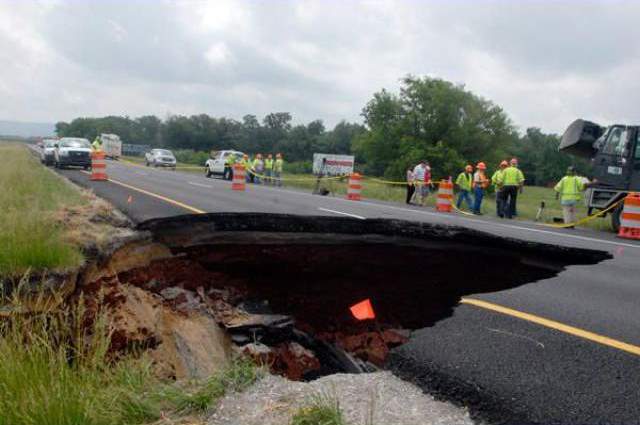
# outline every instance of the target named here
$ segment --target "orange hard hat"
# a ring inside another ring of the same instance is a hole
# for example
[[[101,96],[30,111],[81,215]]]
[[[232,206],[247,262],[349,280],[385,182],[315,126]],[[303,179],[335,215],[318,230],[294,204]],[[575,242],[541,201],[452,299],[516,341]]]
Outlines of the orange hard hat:
[[[465,171],[473,171],[473,166],[469,164],[470,165],[466,165],[465,167]]]
[[[482,170],[486,170],[486,166],[484,162],[479,162],[476,167],[478,169]]]
[[[506,160],[503,160],[502,162],[501,160],[500,167],[507,167],[509,165],[507,161]]]

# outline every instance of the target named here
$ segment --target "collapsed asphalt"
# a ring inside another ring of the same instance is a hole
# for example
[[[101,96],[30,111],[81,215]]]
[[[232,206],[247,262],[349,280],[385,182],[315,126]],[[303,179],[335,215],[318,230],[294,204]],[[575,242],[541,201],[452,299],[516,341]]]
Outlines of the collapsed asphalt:
[[[639,357],[552,329],[462,304],[456,308],[452,316],[418,332],[411,342],[393,352],[390,367],[403,377],[416,381],[424,388],[471,407],[473,413],[494,422],[567,423],[638,423],[640,404]],[[472,219],[379,202],[353,202],[274,188],[250,187],[246,193],[232,193],[227,182],[207,179],[197,175],[145,169],[108,162],[108,172],[120,181],[179,201],[204,211],[276,212],[309,215],[334,215],[339,212],[367,218],[386,217],[461,225],[519,239],[606,250],[614,254],[614,259],[595,265],[572,266],[555,277],[506,291],[473,296],[478,298],[551,319],[634,344],[640,344],[640,319],[637,314],[638,274],[640,267],[640,245],[635,242],[618,240],[611,236],[583,230],[574,232],[545,229],[531,224]],[[154,217],[170,216],[187,212],[182,208],[109,182],[89,183],[87,175],[75,170],[62,172],[79,184],[90,187],[138,221]],[[459,258],[459,266],[467,271],[470,280],[477,271],[466,268],[465,258]],[[127,203],[128,195],[133,195],[133,202]],[[499,262],[490,266],[501,268]],[[426,268],[425,279],[430,275]]]

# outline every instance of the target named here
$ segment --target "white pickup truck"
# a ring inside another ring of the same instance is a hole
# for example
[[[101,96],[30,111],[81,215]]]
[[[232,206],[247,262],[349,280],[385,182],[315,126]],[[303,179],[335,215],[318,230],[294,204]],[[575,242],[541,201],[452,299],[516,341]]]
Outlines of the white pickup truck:
[[[212,151],[210,155],[210,159],[207,160],[205,164],[205,173],[207,177],[211,177],[215,175],[224,175],[224,171],[226,159],[229,155],[234,154],[237,162],[243,157],[244,153],[238,151],[230,150],[223,150],[221,151]]]

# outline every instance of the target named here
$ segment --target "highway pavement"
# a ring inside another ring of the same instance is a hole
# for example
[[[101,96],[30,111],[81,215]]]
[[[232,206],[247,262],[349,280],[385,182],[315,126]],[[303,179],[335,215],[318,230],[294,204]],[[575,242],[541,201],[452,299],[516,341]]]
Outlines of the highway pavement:
[[[470,217],[454,213],[445,214],[414,206],[371,200],[353,201],[331,196],[320,196],[299,190],[249,185],[245,192],[232,191],[230,182],[207,178],[202,174],[155,169],[129,163],[108,161],[109,182],[91,182],[87,174],[79,170],[61,170],[61,174],[82,186],[88,187],[120,208],[136,222],[181,214],[213,212],[257,212],[350,217],[354,219],[385,218],[464,226],[496,235],[524,240],[607,251],[614,258],[594,265],[569,267],[553,278],[494,293],[471,295],[456,308],[452,316],[415,333],[410,342],[395,350],[390,361],[390,368],[406,379],[414,381],[429,391],[468,406],[476,417],[492,422],[521,423],[621,424],[640,423],[640,242],[620,239],[611,234],[583,229],[557,229],[523,221],[506,221],[488,217]],[[473,271],[469,269],[469,279],[473,279]]]

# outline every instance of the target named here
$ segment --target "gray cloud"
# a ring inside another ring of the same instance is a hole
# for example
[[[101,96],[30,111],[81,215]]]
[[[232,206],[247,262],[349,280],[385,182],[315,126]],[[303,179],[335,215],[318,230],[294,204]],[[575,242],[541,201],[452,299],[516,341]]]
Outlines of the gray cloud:
[[[247,113],[261,115],[273,111],[290,111],[299,122],[319,118],[331,125],[341,119],[360,120],[361,107],[383,86],[394,91],[405,74],[431,75],[466,84],[467,88],[503,106],[519,127],[536,126],[559,133],[576,115],[608,122],[639,122],[640,114],[636,101],[639,92],[640,52],[636,40],[640,39],[640,4],[632,1],[476,1],[472,0],[392,1],[263,1],[59,0],[37,1],[0,0],[0,79],[0,119],[44,121],[66,120],[78,116],[206,113],[238,118]]]

